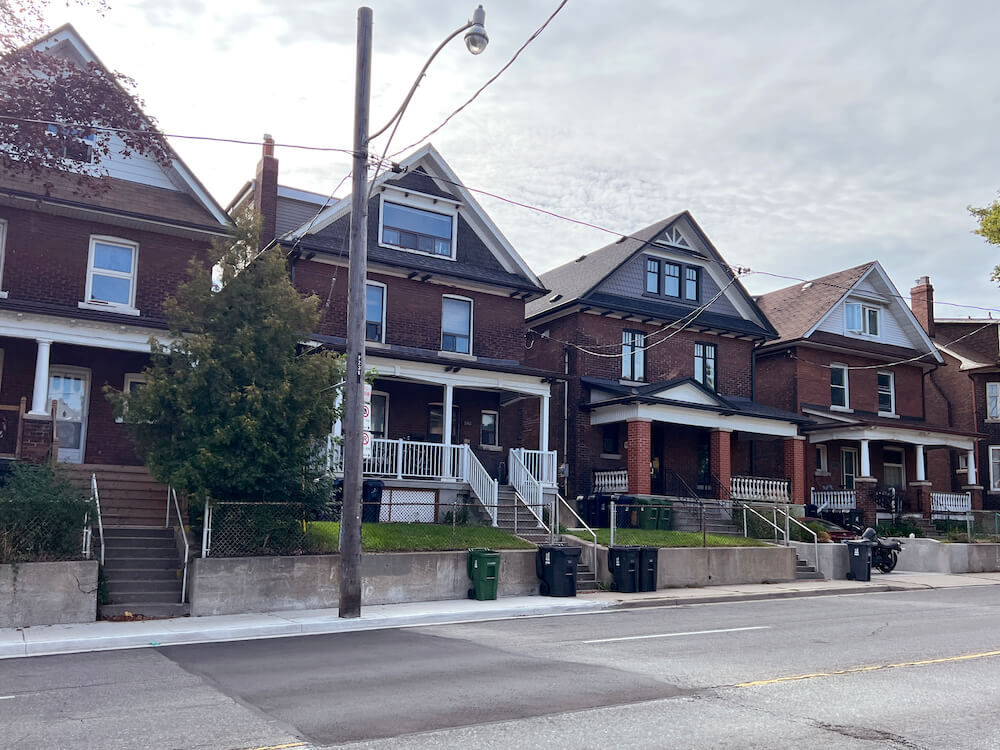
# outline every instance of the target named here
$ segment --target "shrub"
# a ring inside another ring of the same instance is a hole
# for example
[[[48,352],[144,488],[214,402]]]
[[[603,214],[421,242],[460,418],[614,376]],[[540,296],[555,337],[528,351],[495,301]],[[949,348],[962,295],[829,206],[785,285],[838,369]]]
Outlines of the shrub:
[[[71,484],[63,472],[48,465],[15,463],[0,488],[0,563],[8,563],[75,559],[81,556],[83,529],[91,509],[91,503],[83,492]]]
[[[916,537],[923,537],[924,533],[922,529],[912,522],[901,520],[897,522],[877,524],[876,533],[880,536],[884,537],[888,536],[897,537],[908,537],[911,533]]]

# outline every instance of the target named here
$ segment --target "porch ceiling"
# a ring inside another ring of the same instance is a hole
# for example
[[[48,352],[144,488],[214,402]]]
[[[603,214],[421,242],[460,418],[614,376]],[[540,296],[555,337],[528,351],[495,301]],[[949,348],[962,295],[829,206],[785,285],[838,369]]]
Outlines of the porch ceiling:
[[[798,424],[785,421],[724,411],[710,406],[690,403],[661,401],[653,403],[648,402],[612,403],[605,405],[591,405],[591,425],[596,426],[630,420],[642,420],[754,433],[779,437],[794,437],[798,435]]]
[[[366,361],[368,367],[376,371],[378,377],[411,381],[442,386],[449,385],[459,388],[496,391],[507,391],[538,397],[550,395],[550,385],[547,380],[534,375],[501,372],[463,367],[467,362],[457,358],[453,365],[397,360],[375,356],[367,356]]]
[[[976,439],[973,437],[949,433],[909,428],[863,425],[846,425],[808,432],[809,443],[820,443],[838,440],[847,440],[851,441],[866,440],[903,443],[931,447],[946,447],[969,451],[974,450]]]

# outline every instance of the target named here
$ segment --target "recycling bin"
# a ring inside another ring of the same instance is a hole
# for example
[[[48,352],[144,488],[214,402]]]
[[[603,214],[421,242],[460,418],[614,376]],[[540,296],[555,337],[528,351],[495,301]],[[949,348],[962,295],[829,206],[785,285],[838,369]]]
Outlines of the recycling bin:
[[[639,529],[652,530],[656,530],[659,524],[661,512],[661,507],[653,504],[647,500],[638,500],[639,506],[637,510],[637,526]]]
[[[660,506],[657,530],[670,530],[672,527],[672,506],[669,502]]]
[[[362,523],[377,523],[380,518],[380,508],[384,486],[383,480],[375,480],[369,479],[363,481],[362,496]]]
[[[871,580],[871,563],[873,543],[866,540],[844,541],[848,549],[849,561],[849,571],[846,578],[853,580],[867,582]]]
[[[536,572],[540,582],[540,594],[555,597],[575,597],[577,588],[577,567],[582,551],[581,547],[571,546],[564,544],[545,544],[539,545],[536,558]]]
[[[500,564],[500,553],[491,549],[481,548],[469,549],[467,564],[467,573],[473,584],[468,593],[469,599],[484,600],[493,600],[497,598]]]
[[[639,580],[640,546],[613,546],[608,549],[608,565],[609,571],[612,575],[612,589],[624,593],[630,593],[638,590]]]
[[[639,555],[639,591],[657,591],[658,552],[659,547],[641,547]]]

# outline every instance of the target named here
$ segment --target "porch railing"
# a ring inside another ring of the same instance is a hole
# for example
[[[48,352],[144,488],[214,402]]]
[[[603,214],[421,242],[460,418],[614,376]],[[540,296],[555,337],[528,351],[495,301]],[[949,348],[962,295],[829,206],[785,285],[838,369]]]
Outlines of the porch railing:
[[[817,513],[826,510],[850,510],[856,508],[856,492],[853,490],[821,490],[811,489],[811,503],[817,506]]]
[[[594,475],[593,490],[594,494],[610,494],[627,492],[628,486],[628,473],[627,469],[615,470],[595,471]]]
[[[541,527],[546,527],[542,515],[537,511],[542,508],[543,500],[542,485],[529,470],[515,449],[510,451],[509,482],[526,506],[536,518]]]
[[[468,446],[464,444],[463,459],[462,475],[470,485],[484,507],[490,515],[493,527],[497,525],[498,517],[498,483],[496,479],[492,478]]]
[[[971,512],[971,493],[953,493],[931,492],[931,513],[940,513],[966,514]]]
[[[790,481],[785,479],[738,475],[731,477],[731,488],[730,495],[731,499],[741,500],[753,502],[767,502],[790,503]]]
[[[555,451],[543,451],[518,448],[512,450],[518,452],[519,457],[530,473],[542,484],[548,486],[555,486],[557,478],[557,455]]]
[[[26,398],[22,397],[19,405],[0,405],[0,456],[7,458],[19,458],[21,450],[21,435],[24,415],[26,410]]]

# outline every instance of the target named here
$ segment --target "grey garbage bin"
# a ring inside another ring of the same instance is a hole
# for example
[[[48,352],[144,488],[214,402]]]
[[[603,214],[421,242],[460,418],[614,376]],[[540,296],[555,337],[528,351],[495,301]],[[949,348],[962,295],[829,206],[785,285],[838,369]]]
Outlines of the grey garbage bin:
[[[867,582],[871,580],[871,564],[873,543],[866,540],[844,541],[848,549],[849,559],[849,571],[846,578],[853,580]]]

